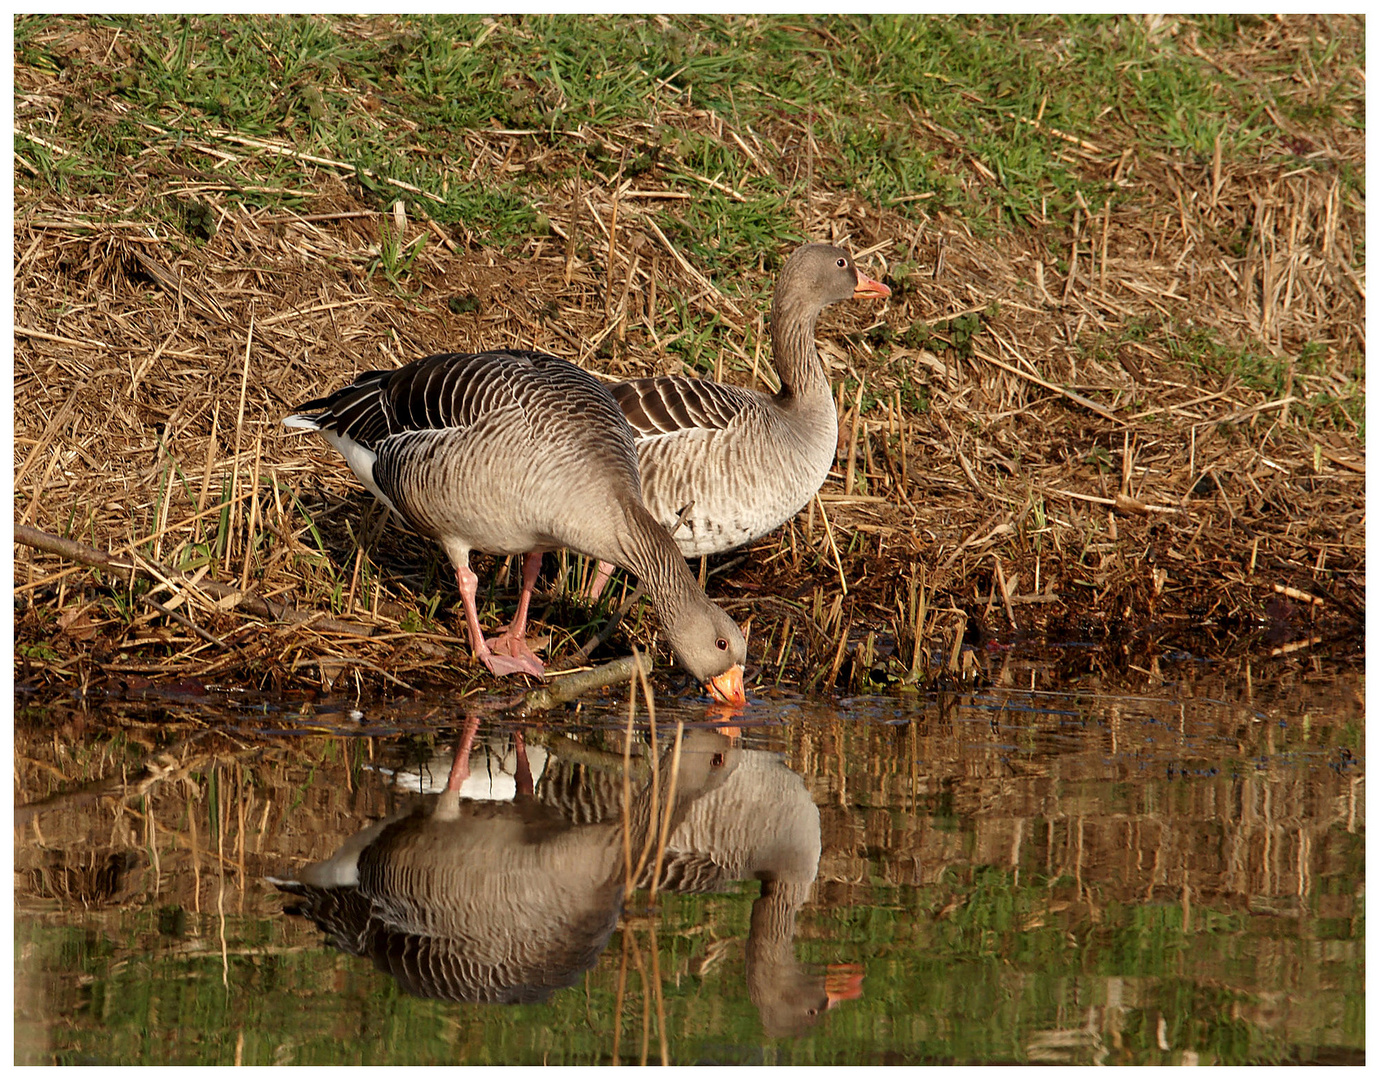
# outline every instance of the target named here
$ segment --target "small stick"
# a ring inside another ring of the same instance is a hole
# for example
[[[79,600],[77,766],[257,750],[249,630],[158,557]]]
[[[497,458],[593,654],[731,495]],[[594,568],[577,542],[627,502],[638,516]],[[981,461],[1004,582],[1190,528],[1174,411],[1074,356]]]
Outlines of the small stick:
[[[33,495],[21,519],[21,524],[28,524],[36,520],[36,513],[43,493],[62,454],[62,447],[57,445],[53,450],[40,481],[35,486]]]
[[[663,808],[656,848],[653,860],[653,868],[649,886],[649,902],[654,901],[659,877],[664,863],[672,819],[672,814],[678,781],[684,730],[684,719],[678,720],[670,767],[670,773],[667,783],[665,803]],[[650,712],[652,705],[651,691],[643,674],[641,681]]]
[[[656,319],[656,301],[657,279],[659,268],[659,261],[656,255],[650,255],[651,265],[648,275],[648,292],[646,304],[646,321],[648,328],[651,331],[654,341],[656,337],[654,326]]]
[[[155,559],[162,559],[162,536],[166,530],[167,518],[173,490],[177,465],[167,445],[171,437],[171,430],[165,429],[160,439],[160,448],[166,457],[166,471],[164,487],[156,521],[158,537],[154,545],[153,554]]]
[[[352,571],[351,581],[343,607],[346,613],[350,613],[354,611],[356,593],[359,580],[364,549],[362,543],[358,543]]]
[[[955,634],[949,660],[948,667],[951,672],[958,672],[960,668],[960,657],[967,619],[966,614],[959,612],[959,618],[955,624]]]
[[[1083,396],[1014,367],[974,347],[973,353],[981,359],[1021,378],[1068,399],[1112,422],[1120,424],[1125,422],[1112,412]],[[1231,416],[1227,419],[1237,419]]]
[[[1215,136],[1212,164],[1212,187],[1210,195],[1210,205],[1214,207],[1218,206],[1218,200],[1222,185],[1222,148],[1221,133],[1220,128]]]
[[[614,266],[617,245],[616,232],[620,197],[620,186],[627,155],[627,146],[625,145],[621,156],[618,170],[613,184],[612,206],[608,240],[608,253],[606,273],[606,318],[611,317],[613,306]]]
[[[443,206],[446,200],[441,197],[402,180],[351,163],[309,154],[291,149],[285,145],[237,135],[228,131],[212,129],[204,133],[211,138],[218,138],[227,142],[311,163],[344,170],[352,174],[357,171],[371,178],[427,198]],[[182,135],[187,134],[174,128],[160,128],[151,124],[141,124],[146,127],[164,134]]]
[[[191,631],[206,641],[223,649],[229,648],[225,642],[199,627],[184,615],[161,604],[145,593],[142,599],[160,613]]]
[[[570,230],[566,240],[566,245],[564,275],[564,285],[569,286],[572,276],[578,230],[582,196],[582,176],[577,170],[575,180],[575,190],[572,204]]]
[[[238,489],[239,463],[247,388],[247,381],[253,337],[255,313],[251,307],[250,317],[245,348],[234,447],[234,468],[232,476],[231,492],[232,502]],[[234,538],[241,511],[239,503],[234,501],[233,519],[227,534],[224,558],[228,564],[232,556]]]
[[[1074,213],[1073,234],[1068,273],[1062,299],[1067,302],[1071,297],[1075,283],[1078,259],[1078,245],[1079,211],[1075,208]]]
[[[899,388],[896,392],[897,412],[897,418],[900,436],[901,476],[903,490],[908,490],[908,474],[907,461],[908,457],[907,436],[907,426],[901,406],[901,393]]]
[[[216,440],[218,427],[219,399],[213,401],[213,417],[208,441],[203,481],[197,502],[197,515],[192,519],[198,526],[194,535],[194,542],[199,541],[201,534],[200,520],[203,514],[211,477],[215,462],[216,454]]]
[[[626,338],[626,326],[628,319],[629,300],[634,277],[638,269],[640,261],[640,253],[634,248],[623,286],[619,309],[619,315],[616,336],[620,342]]]
[[[1133,495],[1131,488],[1132,464],[1132,458],[1129,440],[1129,428],[1123,432],[1123,444],[1122,467],[1121,490],[1122,494],[1129,496]]]
[[[828,542],[833,553],[840,580],[843,595],[847,596],[848,588],[840,555],[835,542],[831,526],[822,502],[817,492],[813,501],[818,506],[824,525]]]
[[[535,712],[546,711],[572,700],[584,693],[635,677],[641,665],[646,672],[651,669],[653,661],[649,655],[636,654],[609,662],[599,667],[561,677],[544,686],[529,691],[510,711],[514,716],[521,717]]]
[[[244,538],[244,553],[240,587],[242,591],[248,589],[250,565],[253,549],[252,539],[259,515],[259,498],[258,494],[260,475],[262,440],[262,432],[256,434],[255,458],[251,482],[251,493],[249,517]]]
[[[1269,655],[1273,657],[1280,656],[1295,652],[1312,646],[1321,642],[1323,638],[1319,635],[1310,637],[1289,644],[1272,649]]]
[[[759,317],[755,339],[751,385],[755,387],[759,376],[759,369],[761,352],[762,336],[761,331],[762,329],[760,317]]]
[[[1321,606],[1326,603],[1323,599],[1291,587],[1275,583],[1273,591],[1289,598],[1314,605]]]
[[[1110,195],[1104,208],[1099,263],[1099,288],[1105,295],[1106,289],[1107,265],[1107,253],[1110,219]]]
[[[656,835],[661,805],[661,783],[660,756],[657,743],[657,733],[653,702],[648,688],[645,698],[649,711],[649,754],[651,770],[651,809],[648,832],[645,838],[642,850],[635,865],[630,884],[634,884],[640,878],[646,866]],[[646,688],[645,675],[642,675],[642,684]],[[641,675],[639,664],[638,670]]]
[[[75,407],[78,398],[94,378],[93,376],[74,390],[59,409],[57,414],[49,423],[16,473],[14,480],[14,490],[18,490],[20,484],[30,468],[49,442],[66,422]]]
[[[860,376],[855,398],[849,443],[845,480],[845,495],[852,494],[854,480],[856,448],[861,414],[861,401],[864,389],[864,378]]]
[[[1002,597],[1012,630],[1018,629],[1013,610],[1008,588],[1000,558],[994,552],[993,557],[999,590]]]
[[[831,689],[834,685],[844,657],[851,625],[851,621],[846,625],[841,627],[841,631],[833,661],[827,678],[821,687],[824,692]]]
[[[923,564],[918,568],[919,576],[918,588],[914,577],[911,581],[912,601],[911,606],[914,637],[910,670],[914,674],[918,667],[922,649],[923,630],[927,614],[927,600],[925,584],[925,570]]]
[[[640,669],[638,650],[634,646],[633,651],[634,670],[629,673],[629,709],[623,749],[622,796],[622,811],[621,815],[625,872],[625,898],[630,895],[634,888],[632,868],[630,822],[631,798],[631,747],[633,739],[637,694],[637,674]]]

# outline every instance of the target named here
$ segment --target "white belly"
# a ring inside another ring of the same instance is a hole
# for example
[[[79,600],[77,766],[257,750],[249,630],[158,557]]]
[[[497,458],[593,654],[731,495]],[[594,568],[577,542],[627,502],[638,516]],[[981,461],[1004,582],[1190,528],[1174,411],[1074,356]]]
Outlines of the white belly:
[[[644,499],[651,513],[668,529],[682,554],[691,558],[730,550],[772,532],[800,511],[820,487],[834,458],[834,444],[813,448],[763,440],[731,440],[721,432],[681,432],[673,439],[648,439],[638,444]],[[673,528],[683,509],[693,502],[690,511],[678,528]]]

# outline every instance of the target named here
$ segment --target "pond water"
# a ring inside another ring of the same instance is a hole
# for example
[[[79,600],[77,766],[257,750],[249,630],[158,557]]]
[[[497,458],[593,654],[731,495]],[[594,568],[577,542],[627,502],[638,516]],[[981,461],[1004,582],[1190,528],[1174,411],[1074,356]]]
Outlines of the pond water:
[[[120,1064],[599,1064],[1181,1063],[1360,1062],[1364,1060],[1364,676],[1292,668],[1271,678],[1185,662],[1146,676],[1054,679],[1037,664],[1006,666],[999,684],[972,691],[815,700],[758,698],[725,734],[704,702],[658,700],[655,753],[643,709],[626,744],[627,703],[616,692],[539,724],[518,725],[445,699],[357,705],[346,698],[286,701],[176,687],[81,705],[19,700],[16,722],[15,1063]],[[670,758],[678,722],[685,726],[676,768]]]

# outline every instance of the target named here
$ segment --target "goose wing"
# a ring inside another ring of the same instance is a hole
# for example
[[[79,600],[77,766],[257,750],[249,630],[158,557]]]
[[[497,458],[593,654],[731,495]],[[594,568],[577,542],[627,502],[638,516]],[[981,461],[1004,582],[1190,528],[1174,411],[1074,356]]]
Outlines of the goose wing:
[[[760,394],[740,387],[679,376],[664,376],[626,381],[614,385],[610,389],[639,441],[691,430],[724,431],[740,423],[743,417],[761,408]]]
[[[522,407],[539,405],[570,416],[591,404],[597,408],[604,393],[602,383],[578,367],[550,354],[526,351],[495,351],[473,354],[439,353],[395,370],[364,372],[352,383],[328,395],[302,404],[285,422],[291,426],[310,427],[329,432],[373,450],[387,437],[407,433],[470,427],[494,411],[516,404]]]

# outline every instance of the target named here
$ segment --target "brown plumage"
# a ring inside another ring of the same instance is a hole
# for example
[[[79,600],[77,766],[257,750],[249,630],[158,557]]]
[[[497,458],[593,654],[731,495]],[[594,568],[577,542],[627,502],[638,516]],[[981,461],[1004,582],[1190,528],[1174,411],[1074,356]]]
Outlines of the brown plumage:
[[[824,307],[847,298],[885,298],[891,290],[859,271],[846,251],[818,242],[800,247],[784,264],[774,293],[771,317],[772,359],[782,387],[775,395],[709,381],[676,376],[645,378],[614,384],[612,393],[635,434],[644,501],[652,515],[670,530],[677,546],[686,557],[719,553],[755,540],[783,524],[804,507],[821,485],[836,457],[838,426],[830,385],[815,345],[815,327]],[[593,591],[597,594],[608,568],[604,567]],[[688,505],[689,511],[679,528],[675,524]]]
[[[644,507],[632,433],[608,390],[589,373],[559,358],[538,352],[501,351],[472,354],[445,353],[417,360],[397,370],[368,372],[331,395],[305,403],[283,423],[320,432],[343,456],[364,485],[421,534],[438,541],[454,564],[473,651],[493,672],[542,674],[542,666],[524,642],[527,607],[543,551],[565,546],[626,568],[639,577],[659,614],[678,661],[722,700],[741,704],[745,642],[734,621],[704,596],[665,531]],[[518,612],[506,634],[486,642],[479,624],[475,599],[477,579],[467,564],[473,548],[499,554],[528,553]]]
[[[815,326],[825,306],[852,297],[886,297],[890,290],[859,271],[847,253],[828,244],[808,244],[797,250],[783,266],[774,294],[771,317],[772,359],[782,387],[775,395],[709,381],[670,376],[634,380],[613,385],[612,392],[635,434],[644,499],[653,516],[669,529],[687,504],[694,504],[674,539],[685,556],[717,553],[751,541],[778,527],[804,507],[823,481],[837,454],[837,417],[829,383],[815,345]]]

